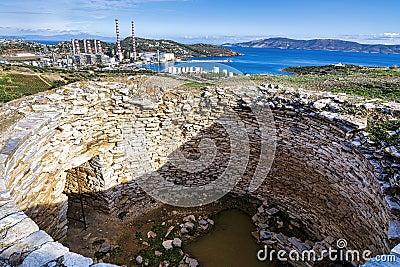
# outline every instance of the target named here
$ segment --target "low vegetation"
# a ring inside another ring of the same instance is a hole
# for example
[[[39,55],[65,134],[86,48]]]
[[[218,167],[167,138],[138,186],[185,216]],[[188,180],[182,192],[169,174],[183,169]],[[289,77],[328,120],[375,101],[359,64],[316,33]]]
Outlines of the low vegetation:
[[[367,131],[372,134],[369,136],[371,140],[376,141],[380,140],[386,142],[388,146],[393,145],[400,145],[400,120],[370,120],[368,124]]]
[[[387,101],[400,101],[400,68],[395,67],[389,68],[367,67],[354,66],[354,65],[337,66],[329,65],[331,66],[313,67],[295,67],[283,69],[293,75],[288,76],[284,75],[254,75],[249,78],[257,83],[264,83],[279,84],[299,88],[328,91],[336,93],[344,93],[361,96],[367,98],[378,98]],[[150,71],[126,70],[115,70],[107,72],[97,72],[89,70],[79,70],[77,71],[48,68],[12,66],[0,64],[0,103],[7,102],[22,97],[51,89],[60,86],[78,81],[111,77],[123,77],[128,75],[143,74],[154,74]],[[198,83],[193,81],[185,84],[188,88],[208,86],[214,83],[208,83],[211,79],[203,79],[204,81]]]
[[[44,68],[29,66],[15,66],[0,64],[0,103],[10,102],[9,101],[41,92],[79,81],[111,77],[122,77],[130,75],[145,74],[151,75],[154,72],[145,70],[113,70],[106,72],[95,72],[91,70],[67,70],[51,68]]]
[[[290,67],[283,70],[292,74],[292,76],[274,75],[264,75],[252,76],[253,81],[277,84],[281,84],[294,87],[301,87],[306,89],[328,91],[336,93],[344,93],[358,95],[367,98],[378,98],[389,101],[400,101],[400,69],[396,67],[389,68],[373,67],[363,67],[351,65],[337,66],[330,65],[319,67]]]
[[[47,90],[53,87],[53,82],[46,78],[39,75],[31,74],[4,73],[0,75],[0,102],[6,102],[18,98],[29,95],[39,92]],[[57,85],[60,83],[56,83]]]
[[[189,82],[183,85],[186,87],[191,88],[201,88],[209,86],[213,86],[215,84],[207,83],[191,82]]]

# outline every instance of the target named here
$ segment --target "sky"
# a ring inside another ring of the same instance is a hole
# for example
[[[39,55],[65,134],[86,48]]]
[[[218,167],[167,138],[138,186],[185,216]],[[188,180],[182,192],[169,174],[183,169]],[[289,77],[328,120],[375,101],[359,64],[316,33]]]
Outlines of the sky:
[[[400,22],[399,18],[400,0],[287,0],[283,1],[257,0],[236,1],[232,0],[48,0],[0,0],[0,35],[30,35],[87,34],[108,37],[115,37],[115,27],[114,20],[118,17],[122,37],[129,37],[131,29],[130,22],[134,19],[136,26],[136,35],[140,37],[153,38],[168,38],[189,43],[200,42],[217,43],[241,41],[278,36],[301,39],[320,38],[337,38],[369,43],[400,44]]]

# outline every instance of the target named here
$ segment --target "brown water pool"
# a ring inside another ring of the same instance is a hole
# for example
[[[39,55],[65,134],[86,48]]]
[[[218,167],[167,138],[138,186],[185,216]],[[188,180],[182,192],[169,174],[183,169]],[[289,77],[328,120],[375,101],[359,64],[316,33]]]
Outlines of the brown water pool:
[[[230,209],[222,212],[215,217],[215,227],[206,235],[192,243],[185,246],[183,249],[194,257],[198,259],[201,267],[274,267],[279,265],[273,262],[260,262],[257,258],[257,253],[263,246],[257,244],[255,240],[251,236],[251,232],[255,231],[255,227],[251,220],[251,217],[242,211],[235,209]]]

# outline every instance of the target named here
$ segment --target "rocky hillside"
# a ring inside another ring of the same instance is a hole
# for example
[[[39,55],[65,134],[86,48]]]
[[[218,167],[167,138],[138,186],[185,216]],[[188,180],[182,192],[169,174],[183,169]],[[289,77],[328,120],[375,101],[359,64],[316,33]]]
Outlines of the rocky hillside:
[[[14,53],[29,52],[33,53],[36,52],[42,52],[43,50],[43,45],[37,43],[29,42],[21,40],[12,40],[0,39],[0,55],[4,54],[7,55],[16,54]]]
[[[221,46],[206,44],[195,44],[191,45],[183,44],[170,40],[157,40],[140,38],[136,38],[137,48],[138,53],[149,51],[150,52],[154,52],[158,50],[162,52],[172,52],[178,57],[191,57],[214,56],[237,56],[242,54],[232,50]],[[58,54],[65,53],[71,53],[72,49],[72,46],[70,41],[61,42],[55,45],[47,45],[45,46],[41,44],[22,40],[4,40],[0,39],[0,54],[10,54],[26,52],[53,52]],[[130,36],[121,41],[122,49],[126,51],[132,51],[132,40]],[[109,53],[113,50],[116,51],[116,43],[111,43],[101,42],[104,53]],[[84,51],[84,45],[83,40],[79,40],[80,49],[82,54]]]
[[[267,38],[269,39],[256,40],[247,42],[232,44],[236,46],[247,47],[268,48],[291,49],[314,50],[341,51],[348,52],[386,53],[387,54],[400,54],[400,45],[392,45],[370,44],[362,44],[355,42],[346,41],[333,39],[324,39],[302,40],[297,40],[285,38]]]
[[[183,44],[170,40],[154,40],[150,39],[136,38],[138,52],[153,51],[159,50],[163,52],[170,52],[175,53],[176,56],[181,57],[190,57],[213,56],[236,56],[241,54],[225,47],[215,45],[205,44],[197,44],[191,45]],[[132,50],[132,38],[128,37],[121,42],[122,49],[130,51]],[[109,46],[115,49],[116,45],[112,44]]]
[[[230,49],[220,46],[205,44],[197,44],[191,45],[183,44],[170,40],[157,40],[140,38],[136,38],[137,50],[138,53],[145,52],[154,52],[158,50],[162,52],[169,52],[173,53],[178,57],[190,57],[213,56],[236,56],[241,54]],[[71,51],[71,42],[63,42],[54,46],[50,46],[49,49],[58,52],[67,52]],[[132,51],[132,38],[128,37],[121,41],[121,47],[123,51]],[[116,50],[116,43],[111,43],[101,42],[104,53],[110,53],[111,50]],[[84,46],[83,41],[80,41],[80,48],[82,53]]]

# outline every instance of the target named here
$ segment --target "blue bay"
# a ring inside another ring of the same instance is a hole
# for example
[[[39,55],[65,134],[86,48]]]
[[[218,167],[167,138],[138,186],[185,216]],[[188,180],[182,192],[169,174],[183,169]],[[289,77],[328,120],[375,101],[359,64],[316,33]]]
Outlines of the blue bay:
[[[284,68],[294,66],[313,66],[335,64],[339,63],[348,64],[352,64],[364,66],[380,66],[389,67],[395,65],[400,65],[400,54],[382,54],[372,53],[350,52],[325,51],[315,50],[294,50],[282,49],[260,48],[228,47],[245,55],[241,56],[231,57],[211,57],[193,58],[191,59],[212,60],[223,60],[230,59],[233,61],[222,63],[243,73],[254,74],[288,74],[281,71]],[[145,65],[145,67],[156,71],[161,71],[172,65],[177,66],[184,64],[183,62],[178,62],[171,64],[159,64]],[[207,69],[219,64],[207,63]],[[191,63],[191,65],[200,65],[197,63]]]

